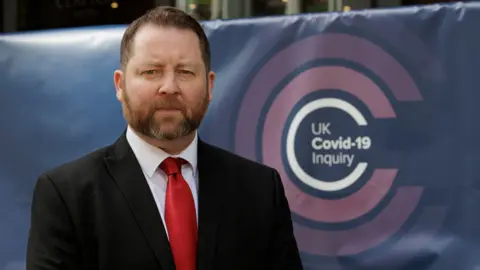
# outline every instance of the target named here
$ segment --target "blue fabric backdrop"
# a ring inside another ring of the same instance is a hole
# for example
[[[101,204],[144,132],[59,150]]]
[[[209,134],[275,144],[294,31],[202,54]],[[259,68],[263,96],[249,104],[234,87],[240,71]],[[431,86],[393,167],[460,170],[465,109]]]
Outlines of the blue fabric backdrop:
[[[205,22],[204,26],[212,43],[213,67],[218,74],[213,103],[200,132],[204,140],[277,168],[281,174],[292,211],[296,235],[306,269],[430,269],[435,270],[480,269],[480,180],[476,172],[480,160],[478,139],[480,134],[478,122],[480,93],[477,80],[480,74],[480,4],[462,4],[342,13],[321,14]],[[112,75],[119,62],[119,41],[126,26],[20,33],[0,37],[0,211],[0,269],[24,269],[24,262],[32,189],[38,175],[47,169],[113,142],[126,126],[115,98]]]

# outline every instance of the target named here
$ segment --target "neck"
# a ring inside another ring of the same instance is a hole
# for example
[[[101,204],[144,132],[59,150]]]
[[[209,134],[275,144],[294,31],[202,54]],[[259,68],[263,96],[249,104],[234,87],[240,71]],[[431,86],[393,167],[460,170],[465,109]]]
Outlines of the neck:
[[[186,149],[191,143],[194,139],[196,135],[195,131],[185,136],[178,138],[174,140],[157,140],[134,131],[136,134],[148,143],[156,147],[161,149],[167,153],[171,155],[176,155],[180,153]]]

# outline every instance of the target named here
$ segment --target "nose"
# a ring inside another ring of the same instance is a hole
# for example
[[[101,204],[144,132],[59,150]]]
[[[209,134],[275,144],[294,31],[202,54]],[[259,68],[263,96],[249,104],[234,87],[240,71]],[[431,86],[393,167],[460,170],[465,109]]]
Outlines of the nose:
[[[162,94],[176,94],[180,92],[179,86],[176,79],[175,75],[173,72],[169,72],[167,75],[166,73],[159,88],[159,93]]]

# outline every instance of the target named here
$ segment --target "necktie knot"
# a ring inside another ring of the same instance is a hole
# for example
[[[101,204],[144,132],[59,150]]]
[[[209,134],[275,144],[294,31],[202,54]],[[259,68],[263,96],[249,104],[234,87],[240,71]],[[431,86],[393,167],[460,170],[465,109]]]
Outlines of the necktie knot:
[[[160,168],[168,175],[172,175],[177,174],[181,172],[181,166],[186,163],[186,161],[180,158],[167,157],[160,165]]]

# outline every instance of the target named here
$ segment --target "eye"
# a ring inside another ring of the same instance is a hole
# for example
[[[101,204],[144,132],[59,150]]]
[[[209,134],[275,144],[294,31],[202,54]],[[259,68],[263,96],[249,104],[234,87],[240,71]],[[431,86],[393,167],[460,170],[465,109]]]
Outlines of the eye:
[[[156,74],[157,70],[145,70],[147,71],[143,71],[142,74],[147,75],[152,75]]]
[[[193,72],[192,72],[188,70],[180,70],[180,73],[186,75],[193,75]]]

